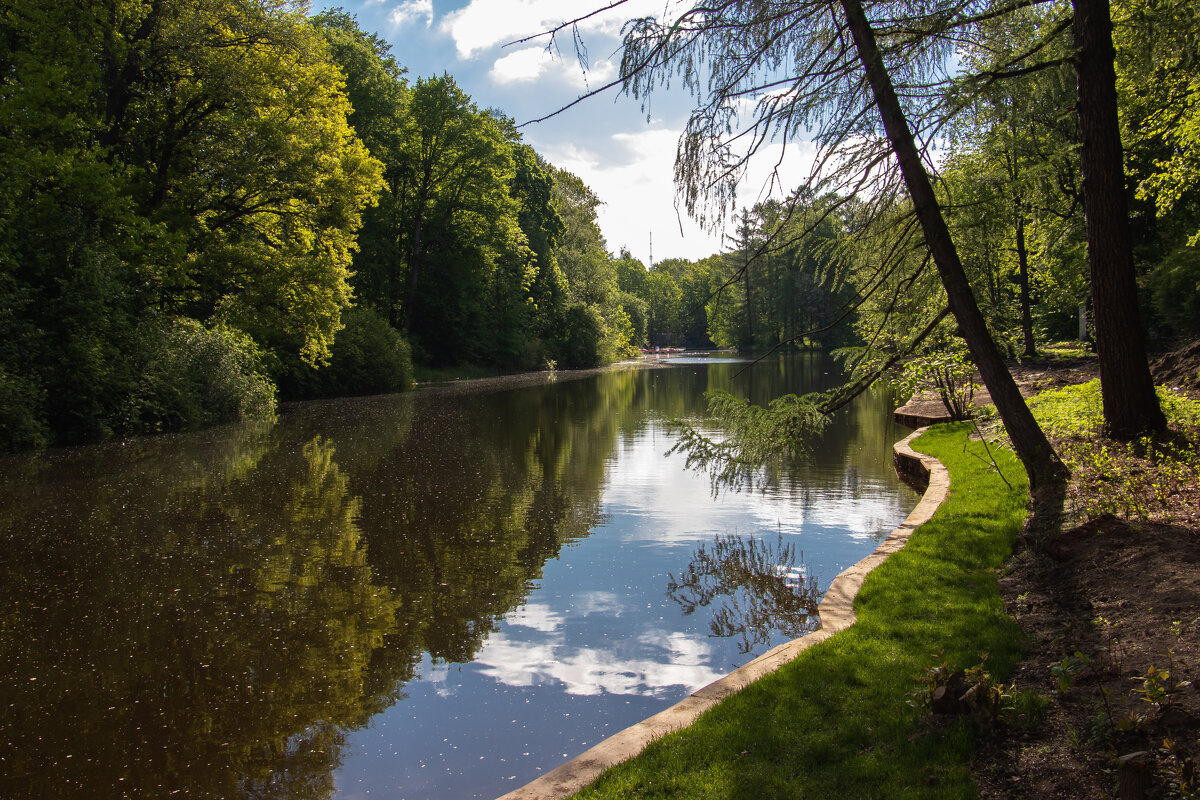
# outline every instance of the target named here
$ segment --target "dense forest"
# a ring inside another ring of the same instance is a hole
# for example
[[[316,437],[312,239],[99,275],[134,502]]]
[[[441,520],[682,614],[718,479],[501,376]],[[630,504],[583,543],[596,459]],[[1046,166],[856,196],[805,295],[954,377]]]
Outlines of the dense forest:
[[[626,252],[611,254],[597,224],[598,196],[577,176],[552,166],[523,141],[514,121],[468,97],[448,74],[411,80],[387,43],[338,9],[311,16],[277,0],[114,0],[42,5],[3,0],[0,45],[0,450],[82,442],[270,414],[280,399],[395,391],[411,385],[414,371],[471,366],[494,371],[589,367],[617,360],[647,346],[770,348],[775,346],[868,347],[870,364],[895,351],[946,304],[908,198],[876,187],[815,180],[782,199],[758,202],[729,216],[727,251],[696,262],[673,259],[646,266]],[[970,79],[943,81],[935,104],[917,81],[904,88],[911,103],[954,107],[926,137],[943,144],[934,169],[944,215],[990,332],[1008,357],[1032,356],[1047,342],[1077,337],[1090,293],[1069,8],[1042,2],[979,16],[954,43],[953,58]],[[1200,87],[1195,78],[1200,22],[1189,3],[1122,0],[1113,7],[1118,102],[1141,317],[1151,348],[1163,349],[1200,334]],[[948,320],[923,346],[943,351],[955,341]]]

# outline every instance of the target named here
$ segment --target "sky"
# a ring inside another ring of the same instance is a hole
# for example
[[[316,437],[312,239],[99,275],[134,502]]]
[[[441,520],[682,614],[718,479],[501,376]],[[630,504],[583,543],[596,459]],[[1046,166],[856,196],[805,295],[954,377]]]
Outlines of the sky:
[[[547,37],[521,42],[561,23],[607,6],[612,0],[345,0],[337,4],[356,17],[361,28],[381,36],[392,45],[392,55],[408,72],[409,81],[448,72],[480,108],[496,108],[520,124],[546,116],[617,77],[621,26],[630,17],[660,15],[671,0],[632,0],[580,23],[579,32],[586,50],[586,69],[581,64],[568,29],[551,45]],[[670,258],[699,259],[726,249],[721,230],[705,230],[687,216],[672,181],[676,145],[694,101],[680,90],[656,92],[646,105],[613,89],[588,99],[550,119],[522,127],[523,138],[548,161],[581,177],[604,203],[597,216],[611,253],[626,248],[646,265]],[[770,186],[769,175],[777,160],[768,147],[739,189],[738,207],[753,205]],[[783,174],[800,178],[803,153],[792,151]],[[335,3],[313,2],[314,13]]]

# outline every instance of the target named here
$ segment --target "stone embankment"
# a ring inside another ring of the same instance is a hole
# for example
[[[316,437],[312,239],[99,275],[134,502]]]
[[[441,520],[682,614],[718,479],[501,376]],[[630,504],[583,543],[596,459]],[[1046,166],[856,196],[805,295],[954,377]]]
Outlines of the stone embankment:
[[[921,500],[900,526],[893,530],[872,553],[838,575],[825,593],[819,606],[820,628],[814,632],[781,645],[716,681],[700,689],[673,706],[606,739],[582,754],[518,789],[504,795],[500,800],[560,800],[577,792],[598,778],[603,771],[635,756],[656,739],[687,726],[723,699],[796,658],[802,652],[852,625],[856,620],[853,603],[867,575],[904,546],[915,529],[929,520],[949,493],[949,474],[938,460],[913,451],[909,443],[923,432],[923,427],[893,446],[896,469],[908,480],[925,483],[925,490]]]

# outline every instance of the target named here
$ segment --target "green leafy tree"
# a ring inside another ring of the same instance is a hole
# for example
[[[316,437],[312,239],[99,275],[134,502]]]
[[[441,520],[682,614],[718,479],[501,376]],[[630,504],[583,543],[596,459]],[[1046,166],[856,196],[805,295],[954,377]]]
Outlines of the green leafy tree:
[[[2,367],[43,404],[33,412],[60,442],[102,438],[121,428],[119,410],[138,385],[146,365],[163,359],[144,347],[171,341],[138,333],[148,317],[186,318],[248,332],[259,345],[318,365],[325,360],[350,298],[349,265],[362,212],[378,191],[380,169],[349,126],[341,75],[330,61],[323,38],[289,6],[260,0],[118,2],[41,5],[6,1],[0,10],[4,91],[0,98],[0,237],[5,243],[0,261]]]

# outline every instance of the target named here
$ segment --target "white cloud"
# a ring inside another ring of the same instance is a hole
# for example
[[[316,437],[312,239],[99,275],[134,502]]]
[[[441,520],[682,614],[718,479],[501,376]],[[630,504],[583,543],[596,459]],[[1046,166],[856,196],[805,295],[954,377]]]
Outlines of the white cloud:
[[[616,593],[608,591],[592,591],[577,596],[573,604],[574,611],[586,616],[594,613],[615,616],[620,616],[623,609],[621,600]]]
[[[493,65],[490,75],[494,82],[504,84],[534,81],[554,65],[556,59],[542,47],[531,47],[512,52],[496,61]]]
[[[678,131],[660,128],[611,135],[603,154],[597,147],[555,142],[538,148],[549,161],[581,177],[605,203],[597,212],[598,221],[612,252],[625,247],[644,262],[648,260],[650,237],[654,238],[655,251],[659,260],[666,256],[701,258],[721,249],[720,236],[703,230],[682,211],[676,212],[672,175]]]
[[[431,0],[405,0],[401,4],[394,8],[389,16],[389,23],[393,30],[403,27],[409,23],[424,18],[424,23],[427,28],[432,25],[434,12]]]
[[[503,85],[541,81],[548,78],[556,80],[580,91],[605,85],[616,75],[616,67],[612,62],[604,60],[590,64],[586,73],[575,58],[562,58],[540,46],[533,46],[511,52],[495,61],[489,74],[493,82]]]
[[[674,163],[680,130],[664,128],[646,128],[639,131],[612,134],[603,153],[597,145],[553,142],[535,144],[550,162],[581,177],[605,203],[598,211],[598,221],[612,251],[625,247],[644,262],[648,262],[651,234],[656,262],[668,257],[699,259],[725,249],[721,231],[706,230],[689,217],[677,199],[673,183]],[[806,180],[815,154],[811,144],[790,144],[785,150],[779,143],[762,146],[739,185],[738,206],[749,206],[764,198],[785,195]]]
[[[604,5],[596,0],[513,0],[501,4],[491,0],[472,0],[468,5],[445,16],[439,28],[452,35],[460,58],[471,58],[490,48],[542,33],[571,20],[591,13]],[[616,36],[628,18],[661,14],[665,8],[675,4],[677,0],[633,0],[612,10],[595,15],[579,23],[580,32]]]

